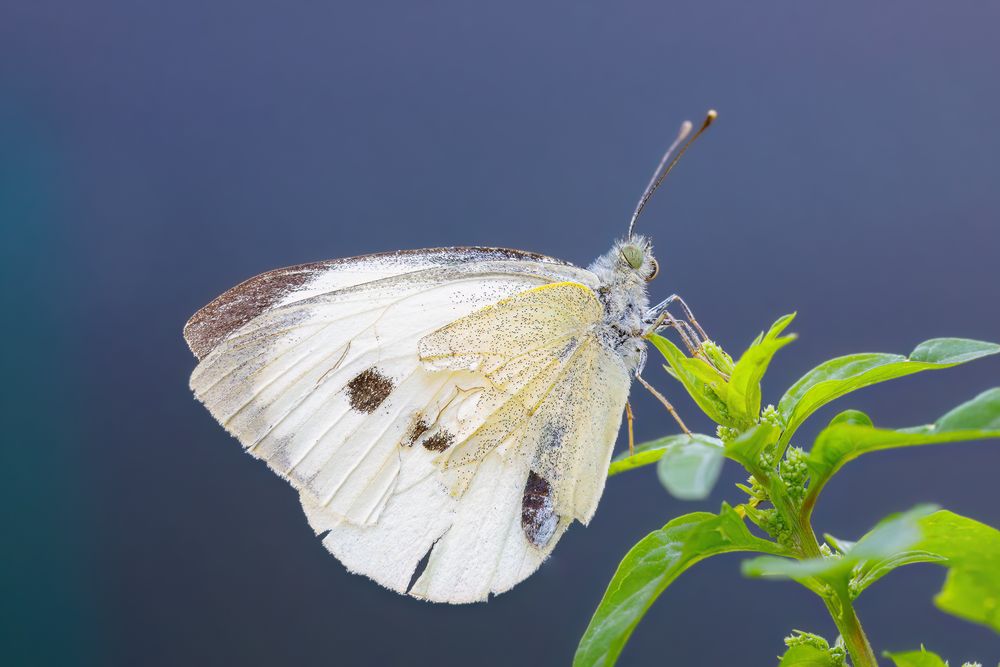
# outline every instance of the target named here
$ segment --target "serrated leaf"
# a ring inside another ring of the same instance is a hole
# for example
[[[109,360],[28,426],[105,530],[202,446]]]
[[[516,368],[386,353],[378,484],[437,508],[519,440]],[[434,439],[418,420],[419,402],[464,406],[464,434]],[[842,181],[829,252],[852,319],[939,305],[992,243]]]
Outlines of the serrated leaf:
[[[878,524],[839,557],[828,557],[797,560],[764,556],[744,561],[742,565],[743,574],[747,576],[803,580],[814,577],[828,581],[839,580],[846,582],[855,566],[870,561],[879,560],[912,547],[922,538],[918,521],[938,509],[930,505],[921,505],[906,512],[888,517]]]
[[[900,430],[879,429],[865,424],[859,413],[853,414],[851,419],[835,418],[829,427],[820,433],[807,459],[810,472],[809,498],[812,503],[829,478],[845,464],[865,453],[900,447],[1000,438],[1000,387],[982,393],[944,415],[932,425]]]
[[[750,423],[756,422],[761,411],[761,395],[760,382],[776,352],[796,338],[794,334],[782,337],[780,335],[794,319],[796,314],[792,313],[777,320],[765,334],[757,338],[738,360],[730,377],[726,401],[731,415],[739,415]]]
[[[665,447],[657,467],[658,476],[661,483],[671,495],[682,500],[702,500],[710,494],[718,479],[724,458],[722,441],[704,436],[686,436],[685,440],[679,441]]]
[[[891,659],[896,667],[948,667],[948,664],[942,660],[939,656],[922,648],[920,651],[900,652],[896,653],[886,652],[882,655]]]
[[[726,378],[704,360],[687,356],[669,339],[653,334],[648,338],[665,358],[671,371],[703,412],[716,423],[729,426],[731,421],[725,400],[726,386]]]
[[[628,552],[615,573],[577,649],[573,663],[574,667],[610,666],[614,664],[632,632],[651,605],[680,574],[699,561],[713,555],[737,551],[753,551],[776,554],[785,553],[782,547],[752,535],[740,516],[729,505],[723,505],[719,514],[700,512],[679,517],[645,537]]]
[[[704,434],[676,434],[635,445],[634,454],[627,451],[621,453],[613,458],[609,467],[608,475],[613,476],[637,468],[656,463],[661,459],[665,451],[672,446],[695,442],[722,443],[718,439]]]
[[[828,650],[824,650],[816,646],[805,644],[800,644],[789,648],[780,660],[779,667],[835,667],[843,664],[843,662],[835,661],[831,656]]]
[[[1000,345],[973,340],[953,338],[940,338],[926,341],[917,346],[908,358],[892,354],[860,354],[841,357],[825,362],[810,371],[792,386],[780,400],[777,408],[786,426],[781,443],[786,444],[806,418],[822,406],[848,393],[873,384],[927,370],[947,368],[989,355],[1000,353]]]
[[[949,568],[944,587],[935,598],[936,605],[943,611],[967,620],[985,625],[1000,633],[1000,531],[966,517],[942,510],[918,519],[921,538],[910,546],[868,562],[851,584],[855,596],[895,568],[912,563],[931,562]]]

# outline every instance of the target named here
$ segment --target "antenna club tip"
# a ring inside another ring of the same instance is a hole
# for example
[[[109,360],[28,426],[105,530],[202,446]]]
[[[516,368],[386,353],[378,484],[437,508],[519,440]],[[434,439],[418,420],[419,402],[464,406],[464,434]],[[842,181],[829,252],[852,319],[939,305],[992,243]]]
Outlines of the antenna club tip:
[[[710,125],[716,120],[718,116],[718,112],[714,109],[710,109],[707,113],[702,128],[703,129],[707,128]]]

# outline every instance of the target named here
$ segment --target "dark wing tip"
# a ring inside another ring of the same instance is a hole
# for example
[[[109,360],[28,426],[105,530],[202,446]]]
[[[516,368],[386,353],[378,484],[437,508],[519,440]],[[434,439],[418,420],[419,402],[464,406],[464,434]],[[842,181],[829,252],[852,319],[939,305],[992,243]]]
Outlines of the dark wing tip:
[[[270,271],[251,278],[225,292],[192,315],[183,328],[183,335],[190,349],[199,361],[209,354],[217,345],[235,331],[270,308],[291,292],[302,286],[316,271],[327,266],[326,261],[313,264],[306,264]]]

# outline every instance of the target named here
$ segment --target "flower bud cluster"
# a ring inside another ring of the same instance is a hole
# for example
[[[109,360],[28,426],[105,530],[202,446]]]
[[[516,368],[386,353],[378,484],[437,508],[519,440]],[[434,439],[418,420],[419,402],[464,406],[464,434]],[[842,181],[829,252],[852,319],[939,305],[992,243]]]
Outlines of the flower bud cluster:
[[[737,438],[741,433],[740,429],[718,425],[716,431],[716,436],[722,441],[724,445],[727,445]]]
[[[847,659],[848,655],[843,640],[839,637],[832,647],[827,640],[820,636],[815,634],[796,630],[794,634],[784,638],[785,645],[790,648],[797,646],[804,645],[813,647],[827,653],[829,657],[828,667],[845,667],[847,663]]]
[[[784,460],[779,465],[778,473],[781,481],[789,498],[797,504],[801,502],[805,496],[806,490],[806,484],[809,474],[805,453],[801,448],[791,447],[787,450]]]
[[[761,510],[753,509],[748,509],[748,516],[763,530],[767,533],[779,543],[785,546],[793,547],[793,535],[790,527],[780,512],[773,508]]]
[[[780,429],[784,429],[784,424],[774,405],[769,405],[764,408],[761,415],[761,422],[770,424],[775,427]]]
[[[758,458],[758,464],[761,468],[770,469],[774,467],[775,460],[774,445],[763,448]]]
[[[755,476],[752,475],[747,478],[747,487],[741,486],[740,488],[747,492],[751,499],[757,501],[757,503],[764,502],[769,500],[769,494],[767,489],[757,480]]]

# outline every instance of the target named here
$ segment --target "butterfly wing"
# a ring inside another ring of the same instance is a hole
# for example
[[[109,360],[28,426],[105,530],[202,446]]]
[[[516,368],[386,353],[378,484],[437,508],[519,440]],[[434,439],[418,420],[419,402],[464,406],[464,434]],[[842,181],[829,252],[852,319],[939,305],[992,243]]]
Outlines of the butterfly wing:
[[[493,249],[449,249],[377,256],[297,267],[264,274],[228,292],[194,316],[184,333],[201,362],[192,376],[191,387],[212,413],[246,448],[297,487],[310,522],[326,544],[347,566],[397,591],[406,592],[420,560],[433,548],[427,567],[410,593],[433,600],[470,601],[504,590],[534,571],[572,518],[588,519],[599,496],[628,381],[618,373],[613,379],[621,400],[610,398],[607,411],[569,410],[565,398],[582,382],[619,371],[592,333],[599,309],[590,272],[538,256]],[[602,437],[588,448],[552,446],[549,455],[535,455],[556,422],[577,419],[603,427]],[[549,313],[564,312],[532,325],[527,313]]]
[[[467,267],[472,263],[514,263],[525,271],[515,271],[515,275],[526,273],[544,276],[554,280],[566,279],[579,280],[588,284],[594,279],[592,274],[560,260],[535,253],[502,248],[458,247],[380,253],[293,266],[270,271],[254,277],[227,291],[194,314],[184,327],[184,337],[199,361],[224,339],[256,316],[293,302],[378,280],[449,267]]]
[[[459,431],[455,446],[438,458],[453,495],[463,498],[451,527],[431,552],[427,567],[410,593],[432,599],[483,599],[488,593],[505,591],[533,572],[553,548],[564,530],[574,519],[589,523],[600,497],[630,381],[621,360],[602,346],[595,331],[604,311],[592,290],[578,283],[564,282],[528,290],[470,315],[420,340],[421,359],[451,369],[470,367],[479,369],[490,384],[479,403],[497,407],[480,423]]]

